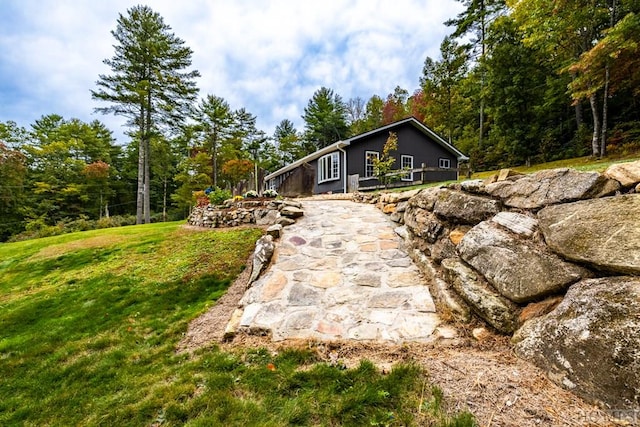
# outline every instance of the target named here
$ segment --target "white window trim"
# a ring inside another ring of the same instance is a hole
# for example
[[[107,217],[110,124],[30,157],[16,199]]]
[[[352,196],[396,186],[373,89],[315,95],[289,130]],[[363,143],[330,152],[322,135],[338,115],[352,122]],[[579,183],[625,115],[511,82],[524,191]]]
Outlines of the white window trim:
[[[338,152],[334,152],[323,156],[318,159],[318,182],[319,184],[330,181],[339,180],[340,178],[340,156]],[[329,175],[325,177],[325,169],[328,170]],[[325,163],[327,163],[326,168]]]
[[[439,158],[439,168],[442,169],[450,169],[451,167],[451,160],[449,159],[443,158]]]
[[[368,169],[370,156],[374,157],[378,159],[379,159],[380,153],[376,151],[365,151],[365,161],[364,172],[365,178],[373,178],[375,175],[375,170],[373,166],[373,163],[371,163],[372,168],[371,166],[372,173],[368,175]]]
[[[413,170],[412,172],[414,165],[414,156],[408,155],[401,155],[401,168],[403,169],[405,168],[404,163],[405,159],[409,159],[410,161],[410,166],[406,167],[410,167],[411,171],[406,174],[401,175],[401,180],[404,181],[413,181]]]

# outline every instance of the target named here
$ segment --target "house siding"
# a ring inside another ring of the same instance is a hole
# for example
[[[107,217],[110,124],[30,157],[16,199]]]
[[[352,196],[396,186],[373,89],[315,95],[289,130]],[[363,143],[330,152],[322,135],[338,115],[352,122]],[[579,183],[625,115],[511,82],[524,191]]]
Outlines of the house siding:
[[[339,193],[343,193],[345,188],[344,165],[345,160],[343,151],[336,150],[339,155],[340,161],[339,174],[338,172],[339,179],[336,180],[326,181],[322,183],[318,183],[318,163],[319,159],[313,160],[310,164],[315,171],[313,194]]]
[[[390,131],[397,133],[398,141],[398,150],[391,153],[396,158],[396,162],[392,165],[392,169],[401,169],[401,155],[413,156],[414,168],[420,168],[423,164],[427,167],[438,168],[440,158],[450,159],[452,171],[429,171],[424,173],[424,181],[441,181],[457,179],[458,160],[456,156],[409,123],[406,123]],[[365,151],[377,151],[381,153],[389,135],[389,131],[384,131],[370,136],[347,147],[349,159],[348,170],[349,175],[357,174],[361,177],[365,177]],[[362,186],[378,185],[378,181],[372,178],[362,182]],[[414,182],[423,179],[420,173],[414,173]]]
[[[391,131],[398,135],[398,149],[391,153],[396,160],[391,169],[398,171],[402,169],[402,156],[410,156],[413,164],[413,169],[428,168],[432,170],[413,173],[412,181],[406,180],[398,180],[390,185],[395,186],[412,185],[412,183],[454,180],[458,178],[459,159],[468,160],[466,156],[440,138],[414,118],[409,118],[342,141],[338,141],[288,165],[268,176],[269,180],[264,184],[297,192],[302,192],[298,186],[302,185],[314,194],[333,193],[340,193],[360,188],[366,189],[378,186],[379,182],[374,178],[365,178],[365,152],[370,151],[381,153]],[[340,160],[338,179],[327,180],[327,176],[333,177],[335,171],[328,173],[327,164],[323,162],[322,174],[324,181],[320,183],[319,175],[321,159],[325,158],[336,152]],[[310,179],[313,172],[313,181],[306,184],[289,182],[294,180],[292,170],[306,164],[307,170],[312,172],[307,175]],[[449,166],[448,170],[439,169],[442,161]]]

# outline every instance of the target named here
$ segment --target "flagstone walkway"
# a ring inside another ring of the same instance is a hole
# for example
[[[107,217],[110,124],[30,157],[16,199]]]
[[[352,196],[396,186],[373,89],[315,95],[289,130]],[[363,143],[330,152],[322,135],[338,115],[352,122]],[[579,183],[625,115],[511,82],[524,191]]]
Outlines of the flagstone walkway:
[[[429,291],[417,268],[402,247],[403,241],[394,231],[394,224],[381,212],[372,205],[343,200],[307,200],[302,201],[305,214],[294,225],[284,228],[270,267],[245,294],[233,322],[239,322],[239,329],[255,333],[269,333],[274,341],[297,339],[384,341],[397,343],[431,341],[442,336],[449,338],[454,332],[449,328],[442,327]]]

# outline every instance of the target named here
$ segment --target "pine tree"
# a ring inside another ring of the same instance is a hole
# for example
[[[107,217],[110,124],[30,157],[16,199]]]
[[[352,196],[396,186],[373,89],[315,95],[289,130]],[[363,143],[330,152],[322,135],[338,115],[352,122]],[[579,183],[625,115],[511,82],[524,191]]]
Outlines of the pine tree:
[[[315,143],[315,150],[320,149],[349,136],[349,129],[347,123],[347,108],[341,97],[326,87],[321,87],[313,96],[304,110],[304,114],[302,117],[305,122],[305,136],[308,141]]]
[[[198,92],[194,79],[199,76],[198,70],[186,71],[191,65],[192,50],[184,45],[184,41],[176,36],[160,15],[147,6],[138,5],[128,10],[126,16],[120,14],[116,30],[112,31],[112,36],[116,39],[115,54],[111,59],[107,59],[103,62],[111,68],[112,75],[100,75],[97,83],[98,89],[91,92],[94,99],[111,103],[108,107],[95,108],[99,113],[120,115],[127,118],[127,124],[131,129],[129,134],[137,139],[138,154],[137,223],[150,222],[150,144],[153,136],[164,131],[176,131],[190,113],[192,104]]]

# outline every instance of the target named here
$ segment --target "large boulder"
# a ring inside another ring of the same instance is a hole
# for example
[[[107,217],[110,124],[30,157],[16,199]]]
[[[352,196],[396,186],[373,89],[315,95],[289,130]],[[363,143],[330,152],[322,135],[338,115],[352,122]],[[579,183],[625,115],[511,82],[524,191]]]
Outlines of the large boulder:
[[[500,332],[505,333],[512,333],[516,328],[518,313],[518,307],[500,295],[477,273],[466,265],[459,258],[450,258],[442,261],[442,266],[445,271],[445,276],[449,282],[457,292],[473,310],[477,314]]]
[[[440,220],[432,213],[425,209],[409,205],[404,213],[404,223],[415,236],[423,239],[430,243],[434,243],[441,233],[444,228],[444,226]]]
[[[484,221],[467,232],[457,248],[461,257],[478,271],[504,296],[517,303],[525,303],[562,290],[583,278],[589,276],[588,270],[563,260],[551,251],[541,242],[533,238],[525,238],[511,232],[492,221]]]
[[[553,381],[587,400],[618,410],[637,410],[640,404],[640,309],[640,277],[614,277],[585,280],[572,286],[556,309],[547,315],[527,322],[514,336],[516,354],[543,369]]]
[[[625,195],[577,202],[544,208],[538,213],[539,225],[549,247],[566,259],[588,264],[598,269],[618,273],[640,275],[640,194]]]
[[[279,211],[275,209],[256,209],[254,212],[255,221],[258,226],[269,226],[275,224],[280,215]]]
[[[618,181],[624,187],[632,187],[640,182],[640,160],[637,161],[624,163],[617,163],[608,167],[604,174],[607,177]]]
[[[501,209],[501,205],[499,201],[479,196],[467,194],[462,192],[442,189],[438,194],[433,210],[435,214],[446,219],[457,223],[470,224],[476,224],[497,214]]]
[[[285,217],[292,218],[298,218],[304,215],[304,212],[301,208],[287,204],[285,205],[284,205],[280,211],[280,214]]]
[[[248,282],[248,286],[253,283],[265,269],[271,260],[275,249],[275,244],[271,235],[263,235],[256,243],[253,256],[252,267],[252,271]]]
[[[422,190],[409,200],[409,206],[422,208],[432,212],[436,200],[442,188],[438,187],[431,187]]]
[[[493,183],[486,186],[487,193],[502,200],[505,205],[512,207],[524,209],[537,209],[549,205],[605,196],[615,193],[621,186],[618,182],[596,172],[581,172],[566,168],[544,170],[524,177],[514,181],[502,181]]]
[[[538,229],[538,222],[536,219],[526,215],[514,212],[505,212],[507,211],[499,213],[490,220],[495,223],[496,223],[517,234],[528,237],[532,237]]]

